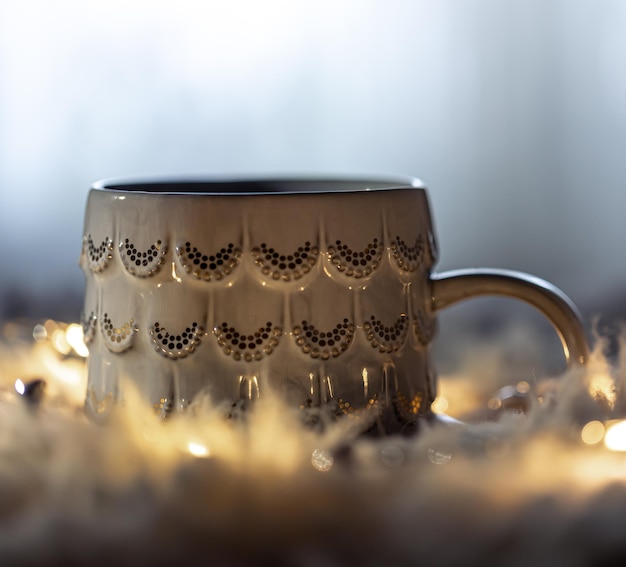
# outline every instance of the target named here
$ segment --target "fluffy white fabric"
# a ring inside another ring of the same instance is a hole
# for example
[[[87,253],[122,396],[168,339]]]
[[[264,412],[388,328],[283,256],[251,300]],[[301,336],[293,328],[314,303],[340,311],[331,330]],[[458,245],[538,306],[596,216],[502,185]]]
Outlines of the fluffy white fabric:
[[[501,388],[504,370],[486,372],[479,389],[472,376],[444,377],[441,388],[450,405],[456,399],[467,404],[460,413],[472,421],[462,425],[429,425],[416,437],[364,438],[347,418],[318,432],[302,425],[301,416],[272,399],[263,400],[241,419],[225,419],[223,408],[213,408],[208,399],[195,404],[195,410],[162,422],[132,396],[105,427],[88,422],[79,409],[84,390],[84,363],[76,357],[62,358],[47,341],[36,345],[15,337],[0,346],[0,565],[304,565],[417,565],[544,566],[621,565],[626,557],[626,453],[608,449],[602,439],[581,441],[581,432],[586,423],[597,419],[605,429],[626,409],[621,366],[602,357],[600,344],[587,371],[572,371],[560,378],[521,388],[508,401]],[[26,403],[14,390],[14,380],[44,377],[48,385],[40,406]],[[501,410],[502,401],[529,404],[525,412]]]

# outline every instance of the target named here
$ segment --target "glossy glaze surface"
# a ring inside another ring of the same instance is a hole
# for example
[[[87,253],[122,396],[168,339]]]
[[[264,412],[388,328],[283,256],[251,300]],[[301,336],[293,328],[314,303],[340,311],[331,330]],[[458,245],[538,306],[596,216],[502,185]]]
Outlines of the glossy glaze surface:
[[[436,329],[432,273],[437,251],[427,194],[416,179],[405,178],[386,181],[304,180],[226,182],[192,181],[98,183],[90,192],[87,205],[81,262],[86,278],[84,329],[90,352],[87,408],[94,417],[105,414],[115,400],[123,399],[125,384],[133,383],[160,414],[183,410],[201,392],[208,392],[215,402],[227,404],[253,400],[273,389],[297,407],[326,407],[338,415],[358,416],[365,410],[377,410],[386,431],[399,430],[427,414],[436,391],[435,374],[429,362],[429,346]],[[462,298],[463,279],[457,273],[435,287]],[[576,314],[559,322],[560,327],[576,325]],[[496,282],[496,289],[481,286],[491,294],[505,288]],[[465,296],[482,294],[476,288]],[[521,293],[510,294],[532,302]]]

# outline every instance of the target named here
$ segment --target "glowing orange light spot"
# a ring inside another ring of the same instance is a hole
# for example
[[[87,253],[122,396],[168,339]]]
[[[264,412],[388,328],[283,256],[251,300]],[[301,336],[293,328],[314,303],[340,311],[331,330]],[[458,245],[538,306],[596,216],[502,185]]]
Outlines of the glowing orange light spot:
[[[585,425],[581,431],[581,439],[585,444],[590,445],[594,445],[600,443],[604,437],[605,433],[605,427],[603,423],[599,421],[595,420],[589,422]]]
[[[434,399],[431,405],[431,409],[434,413],[439,414],[443,414],[448,410],[449,404],[447,399],[443,397],[439,396]]]
[[[607,448],[613,451],[626,451],[626,420],[621,420],[608,426],[604,438],[604,443]]]

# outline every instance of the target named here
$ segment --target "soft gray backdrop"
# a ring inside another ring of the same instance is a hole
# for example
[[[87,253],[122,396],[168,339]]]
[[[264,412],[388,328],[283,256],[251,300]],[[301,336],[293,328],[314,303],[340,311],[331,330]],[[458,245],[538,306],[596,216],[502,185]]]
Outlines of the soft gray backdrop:
[[[442,253],[439,269],[486,265],[526,270],[562,286],[588,316],[619,311],[626,284],[626,2],[619,0],[437,0],[193,1],[160,2],[155,0],[93,1],[0,0],[0,316],[78,316],[83,281],[77,265],[86,192],[93,179],[138,174],[401,173],[419,176],[429,185]]]

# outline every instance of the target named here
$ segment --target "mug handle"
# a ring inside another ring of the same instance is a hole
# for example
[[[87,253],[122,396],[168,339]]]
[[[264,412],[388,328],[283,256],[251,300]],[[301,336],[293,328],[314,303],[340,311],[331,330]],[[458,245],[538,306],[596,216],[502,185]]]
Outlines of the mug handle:
[[[519,299],[533,306],[550,320],[560,338],[568,366],[585,365],[589,357],[589,346],[579,312],[571,300],[559,289],[543,279],[521,272],[496,269],[461,269],[431,275],[431,298],[433,311],[437,312],[465,299],[481,296],[505,296]]]

